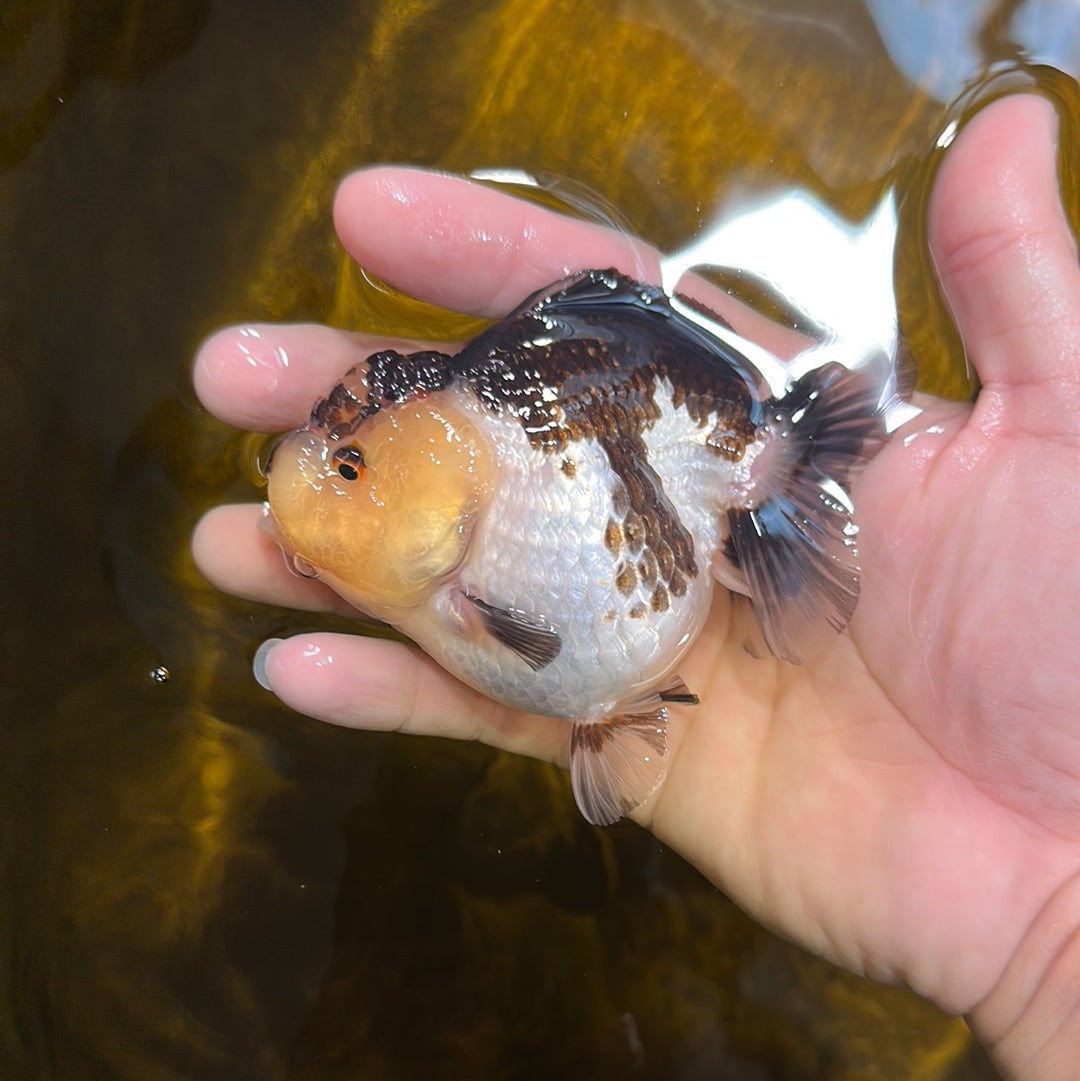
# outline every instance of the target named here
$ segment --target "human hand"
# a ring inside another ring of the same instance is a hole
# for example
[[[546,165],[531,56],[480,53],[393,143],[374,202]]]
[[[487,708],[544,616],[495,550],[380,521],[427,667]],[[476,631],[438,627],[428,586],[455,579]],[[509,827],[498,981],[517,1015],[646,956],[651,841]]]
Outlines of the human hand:
[[[1075,540],[1080,530],[1080,268],[1056,189],[1053,113],[1044,101],[1020,96],[991,106],[964,130],[942,168],[930,209],[930,237],[942,284],[983,385],[974,407],[936,403],[886,445],[855,484],[864,583],[850,629],[804,668],[747,655],[723,594],[680,672],[703,701],[697,708],[671,706],[669,767],[663,784],[634,815],[760,920],[857,972],[906,983],[950,1011],[967,1013],[1007,1075],[1047,1080],[1073,1076],[1080,1057],[1080,570]],[[343,242],[359,263],[409,293],[449,308],[496,316],[571,269],[611,265],[639,277],[655,269],[655,253],[620,236],[453,179],[405,170],[372,170],[349,177],[339,193],[335,216]],[[266,676],[279,698],[302,712],[339,724],[468,738],[553,760],[565,761],[566,722],[514,713],[467,689],[412,648],[383,640],[311,633],[278,645],[267,657]],[[389,343],[320,327],[228,329],[207,342],[196,361],[196,388],[210,411],[240,427],[277,431],[303,422],[312,403],[353,363]],[[192,544],[207,578],[238,595],[297,607],[346,609],[324,586],[289,575],[277,547],[258,529],[259,507],[222,507],[202,519]]]

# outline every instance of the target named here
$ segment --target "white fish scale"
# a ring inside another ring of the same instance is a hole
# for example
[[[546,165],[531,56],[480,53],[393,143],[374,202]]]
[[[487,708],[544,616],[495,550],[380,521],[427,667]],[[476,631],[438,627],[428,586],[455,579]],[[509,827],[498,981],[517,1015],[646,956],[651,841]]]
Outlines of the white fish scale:
[[[695,425],[682,409],[675,411],[667,398],[665,415],[648,435],[654,463],[695,542],[698,570],[683,598],[671,597],[671,607],[659,614],[648,607],[652,588],[641,582],[626,596],[614,584],[619,562],[604,545],[604,532],[613,514],[612,493],[618,480],[602,447],[589,439],[570,444],[563,455],[533,449],[517,419],[483,413],[476,418],[500,454],[496,489],[475,528],[466,562],[435,604],[444,610],[455,587],[498,608],[514,609],[550,623],[560,634],[563,646],[554,661],[537,671],[494,638],[480,646],[449,629],[444,616],[412,632],[426,650],[484,692],[526,709],[570,717],[601,717],[634,697],[634,690],[654,682],[673,667],[706,618],[713,585],[708,566],[719,536],[715,502],[708,497],[733,469],[702,447],[708,431]],[[572,476],[562,469],[564,459],[573,463]],[[621,556],[636,565],[640,556]]]
[[[709,558],[724,538],[719,522],[723,511],[729,506],[742,503],[749,488],[751,466],[762,448],[759,443],[749,446],[741,462],[733,463],[705,449],[710,427],[698,425],[683,406],[674,407],[670,384],[665,380],[658,386],[655,397],[662,413],[651,429],[644,433],[650,464],[661,478],[666,493],[694,538],[696,550],[705,557],[704,571]]]

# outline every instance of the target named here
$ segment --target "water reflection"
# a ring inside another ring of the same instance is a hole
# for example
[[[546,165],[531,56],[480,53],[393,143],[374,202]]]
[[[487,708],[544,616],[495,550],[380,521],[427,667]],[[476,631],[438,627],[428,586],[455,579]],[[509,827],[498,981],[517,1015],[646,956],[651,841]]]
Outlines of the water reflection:
[[[665,289],[674,294],[687,273],[719,268],[749,278],[772,295],[768,299],[790,313],[791,328],[808,337],[808,344],[787,362],[778,363],[774,352],[714,324],[711,330],[743,351],[769,382],[773,395],[780,397],[792,379],[833,360],[849,368],[864,368],[881,391],[880,404],[888,409],[886,420],[891,431],[918,412],[903,401],[896,368],[898,329],[893,267],[897,221],[894,194],[890,191],[868,219],[852,226],[805,192],[793,190],[728,216],[723,213],[685,248],[664,257],[660,265]],[[686,314],[694,317],[694,308],[685,307]]]
[[[930,6],[917,0],[867,0],[867,6],[893,61],[910,81],[945,104],[955,101],[970,84],[974,73],[984,72],[995,63],[1045,64],[1067,72],[1080,71],[1080,31],[1075,4],[1068,0],[974,0],[962,4]]]

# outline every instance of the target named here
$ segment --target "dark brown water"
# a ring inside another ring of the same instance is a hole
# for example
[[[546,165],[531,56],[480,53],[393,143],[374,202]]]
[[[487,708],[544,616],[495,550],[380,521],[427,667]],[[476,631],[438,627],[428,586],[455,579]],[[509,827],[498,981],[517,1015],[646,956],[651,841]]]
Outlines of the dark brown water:
[[[331,730],[277,708],[251,681],[250,656],[262,638],[311,626],[313,618],[225,599],[200,581],[186,544],[196,515],[222,499],[255,497],[249,481],[258,444],[216,425],[195,405],[186,376],[195,344],[213,326],[235,319],[320,317],[344,324],[446,333],[446,317],[371,288],[344,266],[330,230],[330,193],[345,169],[383,159],[462,169],[513,167],[568,177],[599,193],[641,234],[671,251],[697,237],[719,207],[797,186],[852,224],[865,218],[891,188],[900,205],[896,279],[902,335],[926,389],[970,394],[963,358],[930,279],[920,225],[938,137],[973,84],[986,96],[1018,82],[1037,83],[1075,120],[1076,84],[1052,68],[1080,71],[1080,30],[1061,3],[944,4],[858,0],[488,0],[308,0],[9,1],[0,18],[0,394],[4,422],[0,802],[0,1076],[6,1079],[131,1079],[692,1078],[860,1081],[993,1078],[961,1027],[905,993],[871,987],[769,936],[634,826],[594,831],[577,818],[562,774],[477,747]]]

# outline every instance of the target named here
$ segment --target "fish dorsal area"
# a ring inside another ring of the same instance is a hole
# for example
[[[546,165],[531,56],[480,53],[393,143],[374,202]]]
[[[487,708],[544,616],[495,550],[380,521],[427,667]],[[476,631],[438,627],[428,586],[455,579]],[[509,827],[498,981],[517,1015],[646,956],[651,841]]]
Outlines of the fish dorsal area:
[[[682,596],[701,568],[692,531],[671,489],[687,489],[685,467],[709,469],[710,462],[737,458],[755,435],[753,377],[717,354],[717,343],[676,318],[663,292],[608,271],[591,271],[528,299],[516,312],[469,343],[453,362],[487,408],[516,417],[533,448],[554,459],[571,475],[584,442],[601,448],[610,467],[609,514],[600,525],[604,544],[615,562],[613,575],[620,596],[638,595],[643,584],[648,587],[634,615],[666,610],[671,596]],[[719,450],[709,441],[716,432],[722,439]]]

